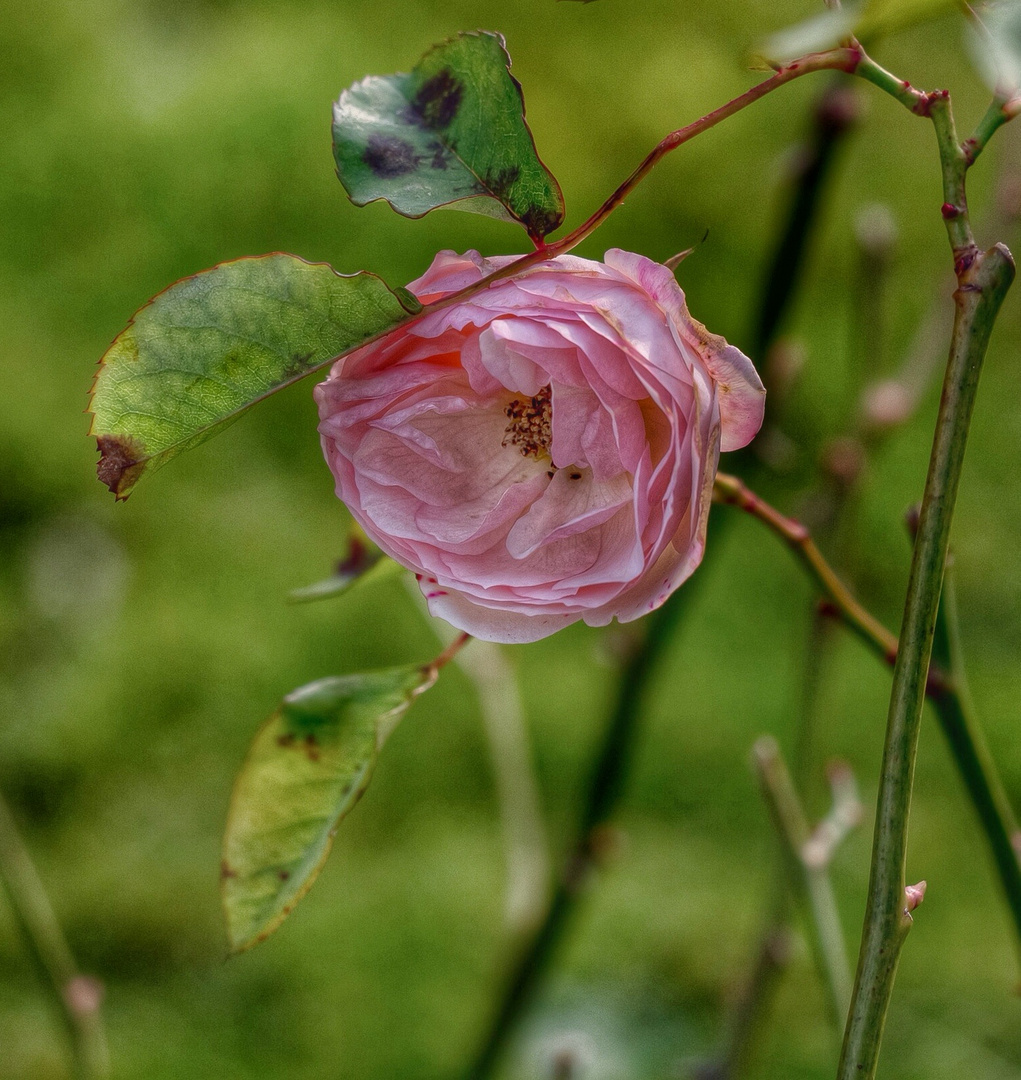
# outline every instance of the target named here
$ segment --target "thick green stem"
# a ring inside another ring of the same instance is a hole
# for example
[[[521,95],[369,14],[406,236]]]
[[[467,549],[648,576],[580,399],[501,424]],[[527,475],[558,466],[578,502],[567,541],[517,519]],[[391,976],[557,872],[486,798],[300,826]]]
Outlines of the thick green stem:
[[[999,244],[984,254],[975,254],[968,265],[960,266],[953,336],[915,544],[894,675],[878,803],[868,901],[853,1000],[838,1071],[839,1080],[858,1080],[874,1077],[899,955],[912,919],[905,903],[906,842],[916,747],[952,517],[981,366],[996,315],[1014,275],[1014,263],[1007,248]]]

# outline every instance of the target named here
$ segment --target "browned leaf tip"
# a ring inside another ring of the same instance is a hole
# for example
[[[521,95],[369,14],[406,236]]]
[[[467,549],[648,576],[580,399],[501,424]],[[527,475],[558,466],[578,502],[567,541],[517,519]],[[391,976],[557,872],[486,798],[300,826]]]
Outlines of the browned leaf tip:
[[[97,439],[97,446],[101,457],[97,465],[97,474],[100,481],[105,484],[118,500],[125,500],[144,469],[147,458],[143,447],[136,439],[121,435],[99,435]]]

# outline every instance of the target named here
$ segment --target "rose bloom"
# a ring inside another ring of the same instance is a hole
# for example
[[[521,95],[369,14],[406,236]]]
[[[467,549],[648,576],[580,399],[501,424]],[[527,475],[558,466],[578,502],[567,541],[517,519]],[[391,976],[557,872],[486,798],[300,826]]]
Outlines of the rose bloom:
[[[697,567],[703,555],[707,519],[719,452],[746,445],[761,426],[765,391],[748,357],[692,319],[671,270],[636,254],[611,249],[602,263],[570,256],[552,258],[445,309],[428,314],[337,361],[327,380],[316,388],[322,443],[340,497],[371,539],[388,555],[416,573],[432,613],[479,638],[501,642],[536,641],[580,619],[593,626],[635,619],[659,606]],[[462,289],[513,260],[440,252],[427,272],[408,287],[425,305]]]

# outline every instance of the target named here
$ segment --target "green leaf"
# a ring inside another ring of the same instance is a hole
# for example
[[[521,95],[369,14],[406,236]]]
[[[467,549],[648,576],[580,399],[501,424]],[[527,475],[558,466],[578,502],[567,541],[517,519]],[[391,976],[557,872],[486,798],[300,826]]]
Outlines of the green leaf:
[[[338,275],[328,264],[310,264],[292,255],[275,254],[224,263],[172,285],[139,310],[103,358],[91,393],[92,434],[101,453],[97,475],[122,500],[144,472],[156,469],[177,454],[202,442],[258,401],[329,363],[333,359],[410,318],[410,305],[372,274]]]
[[[367,77],[344,91],[334,107],[333,138],[338,175],[352,201],[360,206],[381,198],[406,217],[420,217],[438,207],[456,203],[459,208],[520,223],[536,241],[560,226],[565,212],[560,186],[538,157],[526,120],[520,84],[509,74],[510,60],[501,35],[480,31],[464,33],[428,51],[411,73]]]
[[[983,32],[969,25],[967,39],[970,52],[979,72],[994,93],[1010,96],[1021,90],[1021,1],[1010,0],[984,8],[982,14]]]
[[[291,692],[257,734],[234,785],[225,833],[221,873],[223,902],[232,952],[240,952],[265,939],[277,928],[312,885],[328,855],[337,826],[365,790],[385,740],[412,701],[436,680],[436,666],[430,665],[323,679]]]

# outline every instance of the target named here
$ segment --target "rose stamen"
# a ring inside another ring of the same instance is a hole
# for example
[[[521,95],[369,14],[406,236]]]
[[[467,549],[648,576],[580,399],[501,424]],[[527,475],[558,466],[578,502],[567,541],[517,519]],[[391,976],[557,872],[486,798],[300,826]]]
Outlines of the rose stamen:
[[[504,410],[509,422],[501,446],[515,446],[523,456],[538,459],[549,456],[552,438],[551,386],[546,384],[533,398],[514,398]]]

